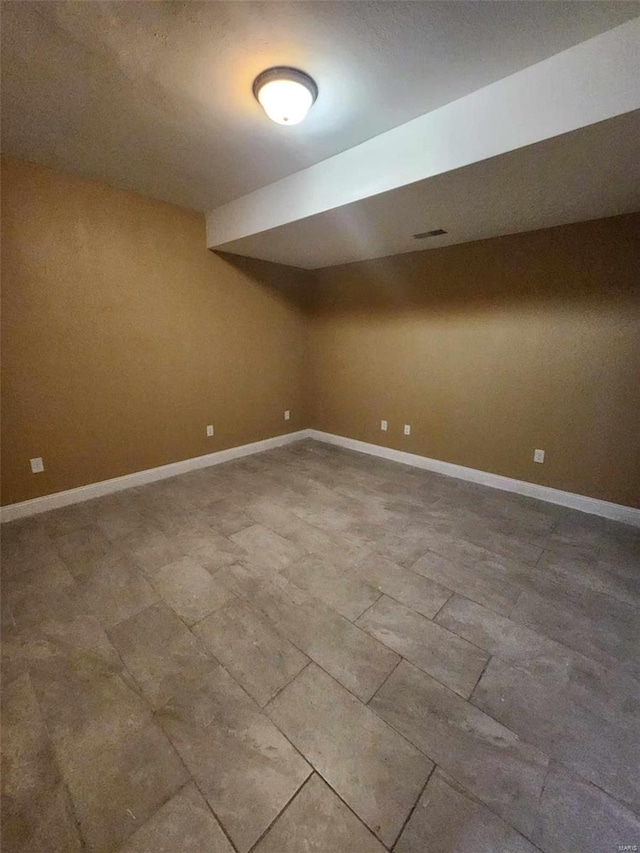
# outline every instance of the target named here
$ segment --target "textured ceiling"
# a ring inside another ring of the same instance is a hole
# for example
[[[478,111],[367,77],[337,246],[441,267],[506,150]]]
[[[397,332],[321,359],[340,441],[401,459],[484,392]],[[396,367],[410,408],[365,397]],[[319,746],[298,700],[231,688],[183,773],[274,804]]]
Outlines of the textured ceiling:
[[[2,127],[3,151],[200,210],[215,207],[310,165],[639,15],[640,4],[629,2],[210,2],[22,2],[2,2]],[[301,66],[317,79],[321,95],[303,126],[281,127],[269,122],[251,96],[251,82],[258,72],[275,63]]]

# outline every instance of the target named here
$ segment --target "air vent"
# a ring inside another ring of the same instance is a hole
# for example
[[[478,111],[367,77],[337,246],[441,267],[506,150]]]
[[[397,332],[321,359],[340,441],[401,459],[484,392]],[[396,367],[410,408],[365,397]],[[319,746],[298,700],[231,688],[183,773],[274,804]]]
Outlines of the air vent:
[[[437,229],[429,231],[418,233],[413,235],[414,239],[423,239],[443,235],[447,233],[444,229]]]
[[[418,233],[413,235],[414,239],[423,239],[443,235],[448,233],[443,229],[437,229],[429,231]]]

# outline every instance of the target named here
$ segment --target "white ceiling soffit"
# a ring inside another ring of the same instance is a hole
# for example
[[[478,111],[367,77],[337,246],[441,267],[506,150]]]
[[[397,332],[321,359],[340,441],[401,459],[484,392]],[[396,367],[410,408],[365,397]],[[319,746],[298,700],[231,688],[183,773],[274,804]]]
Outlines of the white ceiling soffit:
[[[310,167],[207,213],[207,247],[307,268],[312,268],[587,219],[638,209],[640,201],[631,180],[639,161],[637,116],[618,122],[611,120],[640,109],[640,17],[615,28]],[[470,207],[477,219],[476,193],[498,208],[482,210],[482,222],[474,223],[456,198],[466,197],[465,181],[475,188]],[[442,227],[450,233],[429,243],[412,240],[412,234]],[[562,195],[569,184],[577,195],[572,200]],[[432,185],[438,176],[452,179]],[[590,135],[586,130],[601,123]],[[443,207],[443,198],[454,194]]]
[[[226,244],[224,251],[293,266],[312,269],[433,248],[631,212],[640,210],[640,110],[603,122],[381,194]],[[413,234],[441,227],[449,233],[419,241]]]

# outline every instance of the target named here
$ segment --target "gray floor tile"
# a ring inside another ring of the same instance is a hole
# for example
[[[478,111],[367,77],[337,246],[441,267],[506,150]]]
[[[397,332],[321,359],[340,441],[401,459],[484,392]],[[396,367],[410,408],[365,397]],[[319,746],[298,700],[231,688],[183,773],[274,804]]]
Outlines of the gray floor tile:
[[[90,523],[90,516],[87,508],[89,504],[81,502],[56,509],[45,513],[38,517],[38,525],[43,531],[53,538],[69,532],[74,532]]]
[[[77,829],[75,817],[69,797],[63,785],[59,784],[54,788],[33,799],[18,813],[4,813],[4,807],[0,827],[0,848],[7,853],[80,853],[84,848]]]
[[[167,802],[141,827],[133,834],[121,849],[121,853],[176,853],[181,850],[190,853],[233,853],[233,848],[208,806],[194,784],[190,783]]]
[[[194,636],[166,604],[159,602],[117,625],[110,633],[110,638],[152,708],[159,708],[172,698],[184,692],[200,682],[212,668],[218,666],[205,648]]]
[[[621,711],[615,721],[605,718],[588,707],[591,682],[597,682],[598,675],[594,670],[555,656],[540,656],[527,660],[521,659],[516,663],[493,657],[473,696],[474,704],[567,767],[640,812],[640,715],[636,712],[640,705],[640,683],[633,693],[627,696],[627,711]],[[587,686],[581,694],[572,688],[575,682]]]
[[[417,613],[387,597],[384,596],[357,620],[356,624],[402,656],[465,698],[470,696],[489,658],[485,652]]]
[[[165,736],[153,722],[148,708],[119,675],[100,675],[59,658],[57,665],[39,669],[33,676],[35,690],[49,730],[63,777],[69,788],[82,833],[91,850],[108,851],[124,841],[140,822],[144,821],[176,790],[186,782],[186,774],[182,764]]]
[[[540,801],[536,823],[530,839],[545,853],[600,853],[625,849],[625,845],[640,845],[640,818],[594,786],[569,774],[555,764],[548,775]]]
[[[477,563],[472,567],[457,559],[449,558],[435,553],[429,552],[411,566],[411,570],[440,584],[497,612],[508,616],[522,591],[523,587],[515,581],[503,570],[490,563]]]
[[[476,853],[536,853],[537,848],[480,802],[470,796],[452,779],[437,769],[432,776],[394,849],[395,853]]]
[[[112,543],[117,543],[119,538],[129,535],[139,528],[144,526],[145,520],[141,514],[126,505],[128,496],[123,493],[117,493],[93,502],[96,506],[95,524]]]
[[[279,632],[359,698],[367,702],[399,661],[398,655],[319,601],[281,577],[268,580],[257,576],[247,568],[235,567],[228,572],[228,582],[233,590],[263,612]]]
[[[365,525],[361,524],[358,528],[359,537],[354,537],[354,530],[349,530],[349,536],[358,539],[363,547],[371,546],[378,554],[406,568],[412,567],[428,550],[428,541],[423,525],[414,525],[402,531],[392,531],[371,522]]]
[[[33,536],[27,534],[24,538],[19,537],[14,540],[3,534],[2,567],[2,574],[3,582],[20,579],[24,574],[43,571],[63,566],[62,561],[50,537],[43,533],[34,532]]]
[[[452,594],[450,590],[440,584],[407,569],[379,555],[372,553],[346,571],[365,581],[376,589],[428,618],[433,618]]]
[[[509,534],[493,529],[491,523],[477,517],[471,520],[469,515],[454,524],[452,532],[468,542],[483,548],[492,554],[512,558],[533,564],[537,562],[543,552],[542,541],[546,541],[546,537],[536,537],[539,542],[532,542],[525,536],[520,536],[514,533]]]
[[[345,564],[358,553],[358,549],[351,543],[339,535],[331,534],[297,517],[291,509],[281,512],[280,520],[274,521],[272,513],[267,512],[261,507],[262,521],[258,519],[264,526],[269,527],[292,542],[302,553],[308,553],[320,555],[326,558]]]
[[[291,511],[298,502],[294,492],[288,493],[285,486],[275,489],[274,493],[268,496],[262,495],[248,503],[246,510],[253,520],[253,522],[269,529],[283,537],[291,539],[297,531],[310,531],[316,543],[326,544],[331,542],[331,537],[323,531],[306,523]],[[314,549],[304,549],[310,551]]]
[[[229,851],[228,830],[241,853],[256,843],[267,849],[381,850],[370,830],[385,831],[419,797],[418,768],[441,764],[404,830],[401,844],[451,852],[463,844],[521,851],[523,835],[544,853],[597,852],[638,841],[638,793],[640,681],[639,596],[640,532],[633,527],[308,440],[2,526],[2,669],[4,706],[2,844],[13,853],[73,853],[78,850],[206,849]],[[267,708],[287,699],[290,726],[335,778],[370,818],[369,829],[318,775],[304,787],[312,769],[258,707],[272,696]],[[472,655],[494,656],[468,702],[439,682],[440,677],[465,695],[472,683]],[[432,673],[430,677],[351,621],[360,616],[369,629]],[[318,668],[307,657],[324,669],[314,680],[331,688],[307,689],[305,679]]]
[[[42,794],[54,788],[60,781],[60,774],[51,743],[28,675],[23,674],[9,684],[3,684],[2,695],[2,740],[1,744],[2,766],[2,793],[4,813],[16,814]]]
[[[463,564],[472,566],[484,560],[492,559],[493,553],[488,549],[467,540],[456,531],[458,524],[455,514],[449,525],[446,525],[444,530],[434,530],[428,531],[417,529],[415,535],[417,540],[423,542],[430,552],[435,553],[457,564]]]
[[[23,630],[21,654],[33,677],[38,679],[50,669],[54,672],[66,667],[73,668],[85,678],[95,677],[118,673],[122,674],[124,668],[117,651],[110,642],[105,630],[95,616],[70,613],[68,619],[59,618],[46,621]]]
[[[640,616],[640,608],[633,607],[597,593],[586,591],[579,595],[571,596],[558,591],[553,594],[541,594],[526,589],[521,595],[511,613],[511,619],[524,625],[608,666],[613,666],[619,663],[640,678],[640,641],[637,627]]]
[[[143,723],[138,726],[123,718],[119,723],[119,731],[107,733],[96,729],[94,738],[84,738],[85,750],[66,750],[61,762],[83,836],[92,850],[108,852],[122,842],[170,796],[188,780],[185,769],[164,735],[153,723]]]
[[[60,556],[73,575],[77,577],[86,573],[92,569],[94,561],[108,554],[113,547],[110,541],[96,525],[87,525],[76,529],[71,529],[66,532],[55,537],[53,541]]]
[[[3,686],[9,685],[14,679],[27,672],[22,637],[11,616],[3,615],[0,625],[0,648],[1,658],[0,671]]]
[[[90,608],[81,596],[77,586],[69,572],[62,564],[58,564],[23,574],[18,580],[6,581],[3,576],[2,589],[2,597],[3,611],[10,614],[18,630],[22,632],[32,627],[37,629],[45,623],[52,621],[66,621],[76,615],[85,615],[91,612]]]
[[[263,526],[255,524],[229,537],[235,544],[242,547],[251,561],[259,565],[274,569],[281,569],[293,560],[301,556],[300,550],[289,541]]]
[[[266,707],[267,712],[283,732],[345,801],[385,844],[391,845],[399,833],[433,766],[431,761],[421,754],[322,670],[313,664],[306,669]]]
[[[183,557],[185,553],[175,538],[171,536],[154,526],[142,529],[124,541],[120,540],[120,546],[147,575],[155,573],[158,569]]]
[[[617,667],[609,669],[577,652],[462,597],[456,596],[450,600],[437,617],[437,621],[516,668],[522,673],[528,673],[533,680],[538,679],[553,693],[562,692],[567,700],[623,728],[633,724],[636,718],[635,712],[640,706],[640,682]],[[557,713],[549,716],[557,717]]]
[[[356,619],[380,597],[380,592],[369,585],[345,574],[342,566],[334,564],[331,559],[316,555],[308,555],[283,568],[281,573],[298,586],[320,599],[346,618],[352,621]]]
[[[83,681],[123,672],[124,667],[116,650],[111,644],[103,627],[74,589],[50,589],[46,587],[33,592],[28,602],[24,600],[17,612],[20,629],[20,663],[30,671],[34,685],[47,684],[50,676],[52,685],[56,685],[58,676],[74,675]]]
[[[203,620],[194,628],[194,632],[214,655],[260,706],[265,705],[274,694],[288,683],[310,660],[275,630],[265,617],[243,602],[237,600]]]
[[[514,662],[534,659],[541,656],[553,656],[565,660],[574,659],[576,655],[553,640],[538,633],[473,601],[456,594],[445,605],[435,619],[437,623],[489,653]]]
[[[194,525],[186,524],[171,531],[170,535],[178,548],[186,555],[191,557],[197,562],[211,572],[236,562],[246,555],[243,549],[224,536],[216,532],[210,527],[206,525]]]
[[[444,770],[496,813],[528,837],[534,825],[535,808],[542,789],[549,761],[548,757],[538,749],[520,740],[517,735],[443,686],[420,670],[403,661],[369,704],[380,716],[412,742]]]
[[[211,526],[221,534],[225,536],[230,536],[249,527],[254,524],[253,518],[245,512],[240,504],[226,499],[221,499],[212,505],[208,514]]]
[[[540,568],[569,579],[579,578],[580,583],[586,586],[595,592],[607,595],[624,603],[636,606],[640,598],[640,583],[639,560],[634,574],[616,571],[615,567],[599,561],[596,554],[585,556],[568,557],[557,553],[551,550],[544,553],[538,564]]]
[[[365,539],[352,534],[350,528],[355,522],[353,514],[353,503],[346,498],[328,490],[321,489],[307,494],[295,509],[293,513],[310,524],[334,535],[344,535],[357,544],[365,544]]]
[[[148,575],[152,586],[167,604],[174,609],[180,618],[188,625],[192,625],[229,602],[233,597],[229,590],[213,578],[209,572],[190,557],[184,557],[174,562],[170,563]]]
[[[127,557],[123,556],[106,564],[98,563],[91,571],[79,578],[78,585],[83,598],[95,613],[105,627],[109,628],[140,611],[158,599],[158,595],[150,585],[139,568]]]
[[[224,669],[218,665],[214,673],[202,679],[198,686],[175,697],[156,714],[158,719],[172,741],[211,807],[240,853],[245,853],[258,839],[310,774],[311,768]]]
[[[314,774],[255,848],[255,853],[343,853],[350,851],[357,853],[384,853],[385,849],[369,830],[355,816],[321,778]]]

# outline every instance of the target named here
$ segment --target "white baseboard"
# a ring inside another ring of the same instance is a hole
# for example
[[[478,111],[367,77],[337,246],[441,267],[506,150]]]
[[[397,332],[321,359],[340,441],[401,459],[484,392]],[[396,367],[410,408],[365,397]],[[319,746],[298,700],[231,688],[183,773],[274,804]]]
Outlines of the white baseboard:
[[[0,522],[7,522],[73,504],[129,488],[176,476],[186,472],[219,464],[309,438],[414,467],[428,470],[448,476],[515,493],[640,527],[640,509],[617,504],[442,461],[313,429],[305,429],[169,464],[10,505],[0,508]]]
[[[0,508],[0,522],[4,523],[95,498],[118,491],[176,476],[190,471],[215,465],[285,445],[309,437],[309,430],[302,430],[290,433],[192,458],[98,482],[9,505]]]
[[[307,431],[309,437],[320,441],[414,467],[428,470],[452,477],[519,494],[613,520],[640,527],[640,509],[634,508],[565,491],[470,468],[333,434],[312,429]]]

